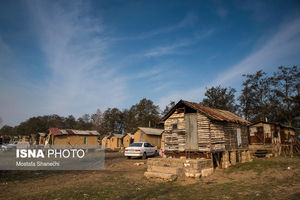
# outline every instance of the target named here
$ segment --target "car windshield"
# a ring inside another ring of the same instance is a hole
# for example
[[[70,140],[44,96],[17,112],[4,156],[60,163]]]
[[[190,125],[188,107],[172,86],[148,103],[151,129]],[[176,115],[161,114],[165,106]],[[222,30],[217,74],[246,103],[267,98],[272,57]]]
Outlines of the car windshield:
[[[142,143],[133,143],[129,146],[132,147],[142,147]]]

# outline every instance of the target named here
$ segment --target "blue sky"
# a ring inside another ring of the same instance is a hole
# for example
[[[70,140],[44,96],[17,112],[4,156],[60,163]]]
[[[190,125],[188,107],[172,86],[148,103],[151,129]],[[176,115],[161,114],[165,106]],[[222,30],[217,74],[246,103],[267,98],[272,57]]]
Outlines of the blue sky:
[[[33,116],[53,113],[65,116],[71,114],[78,117],[86,113],[94,113],[98,107],[102,110],[111,107],[128,108],[144,97],[152,100],[162,108],[172,100],[176,101],[182,99],[198,102],[202,99],[206,88],[220,84],[224,87],[230,86],[239,90],[243,81],[242,74],[255,72],[261,69],[271,74],[280,65],[291,66],[300,64],[300,1],[294,1],[139,1],[119,0],[95,1],[13,1],[0,1],[0,115],[4,124],[15,125]]]

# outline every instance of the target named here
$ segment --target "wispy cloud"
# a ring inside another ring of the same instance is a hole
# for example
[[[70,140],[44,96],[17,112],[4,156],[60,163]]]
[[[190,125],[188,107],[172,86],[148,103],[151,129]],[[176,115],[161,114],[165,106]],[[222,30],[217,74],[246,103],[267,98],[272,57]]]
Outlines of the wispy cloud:
[[[280,65],[291,65],[295,64],[292,58],[296,56],[300,50],[300,18],[298,18],[293,21],[282,25],[278,29],[277,33],[271,36],[269,40],[265,43],[258,49],[238,63],[227,70],[222,72],[218,75],[216,77],[212,77],[212,81],[206,85],[196,88],[192,88],[188,90],[180,91],[174,91],[163,97],[158,102],[160,106],[164,106],[169,103],[170,100],[186,99],[198,102],[202,99],[207,86],[210,87],[216,85],[231,86],[238,82],[242,79],[242,74],[247,73],[253,73],[258,70],[262,69],[266,70],[270,68],[278,67]]]
[[[51,74],[47,86],[48,108],[53,112],[64,114],[80,110],[79,113],[87,112],[91,111],[91,107],[97,107],[116,106],[120,105],[125,96],[124,91],[126,86],[121,76],[113,69],[106,66],[104,59],[106,58],[105,51],[108,45],[101,35],[103,31],[103,27],[102,22],[88,16],[89,9],[87,4],[77,3],[64,4],[64,5],[52,2],[47,3],[39,1],[28,6],[33,14],[32,18],[35,19],[35,25],[42,49],[45,53],[46,61],[45,65],[50,69]]]
[[[17,71],[13,69],[6,68],[2,69],[9,78],[5,78],[4,83],[0,85],[0,90],[6,94],[0,96],[0,114],[3,118],[5,123],[13,124],[32,116],[44,114],[53,114],[66,115],[73,114],[77,117],[85,113],[93,113],[97,107],[102,109],[115,106],[122,107],[126,99],[127,89],[126,82],[122,75],[118,73],[118,70],[107,64],[105,60],[107,57],[106,51],[109,44],[103,36],[103,26],[102,22],[89,16],[89,8],[87,2],[64,2],[28,1],[28,7],[33,26],[43,55],[43,62],[38,64],[42,71],[48,73],[45,79],[41,80],[33,80],[32,77],[24,77],[23,71]],[[0,45],[1,52],[7,51],[10,47],[3,42],[0,37]],[[26,64],[19,62],[16,65],[25,65],[21,68],[26,70]],[[31,73],[39,73],[35,71]]]
[[[194,25],[198,21],[198,17],[196,13],[192,12],[188,12],[184,18],[180,21],[177,23],[173,25],[167,26],[146,32],[140,34],[140,35],[125,37],[112,38],[113,41],[124,40],[141,40],[153,37],[158,35],[165,34],[181,29],[189,27]]]
[[[145,53],[145,56],[150,57],[167,55],[174,54],[181,54],[182,52],[183,51],[178,51],[178,49],[192,45],[193,45],[197,44],[200,40],[210,36],[214,33],[214,30],[212,29],[207,30],[207,31],[195,34],[195,35],[192,39],[188,39],[180,41],[166,45],[164,45],[157,47],[154,48]]]

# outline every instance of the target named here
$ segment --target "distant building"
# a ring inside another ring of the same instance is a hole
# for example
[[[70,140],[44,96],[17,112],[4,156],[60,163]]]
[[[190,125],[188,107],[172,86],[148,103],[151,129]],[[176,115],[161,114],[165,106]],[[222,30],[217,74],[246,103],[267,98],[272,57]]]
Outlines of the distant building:
[[[125,147],[125,148],[130,146],[131,142],[132,144],[134,140],[134,135],[130,133],[127,133],[123,138],[123,147]]]
[[[201,157],[212,159],[215,165],[227,168],[230,164],[234,164],[238,161],[244,161],[249,160],[250,155],[248,151],[248,146],[249,142],[248,137],[248,130],[247,126],[250,122],[228,111],[202,106],[196,103],[181,100],[161,119],[164,123],[164,141],[165,155],[173,157],[187,156],[192,158]]]
[[[123,134],[111,134],[107,136],[106,136],[102,139],[101,144],[103,149],[108,149],[117,150],[121,148],[123,144],[122,140],[124,136]]]
[[[161,146],[161,137],[164,130],[162,129],[152,128],[142,127],[138,127],[137,131],[134,134],[134,142],[147,142],[151,144],[160,148]]]
[[[38,138],[39,136],[38,140],[38,144],[40,145],[44,145],[45,143],[46,138],[47,134],[45,133],[40,133],[42,132],[38,133]]]
[[[249,148],[251,151],[264,150],[268,150],[274,153],[275,155],[279,155],[283,152],[288,153],[290,153],[292,149],[290,145],[295,145],[296,143],[296,136],[295,129],[292,127],[287,126],[277,123],[273,123],[260,121],[252,124],[249,127],[249,141],[250,145]]]
[[[91,130],[79,130],[67,129],[49,128],[49,134],[48,134],[46,139],[45,144],[56,145],[66,145],[70,146],[83,145],[99,145],[98,140],[98,136],[100,135],[97,131]]]

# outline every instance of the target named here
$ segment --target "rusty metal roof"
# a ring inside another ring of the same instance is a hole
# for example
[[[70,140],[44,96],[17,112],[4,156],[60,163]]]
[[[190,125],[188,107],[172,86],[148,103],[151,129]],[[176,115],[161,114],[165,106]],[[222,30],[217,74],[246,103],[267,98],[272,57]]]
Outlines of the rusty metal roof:
[[[223,110],[202,106],[199,104],[193,102],[183,101],[187,104],[199,111],[204,113],[210,117],[214,119],[219,121],[223,121],[239,123],[250,124],[250,122],[242,118],[231,112]]]
[[[192,102],[181,100],[170,110],[170,112],[163,117],[162,120],[165,120],[174,112],[178,105],[183,104],[191,108],[195,109],[195,110],[204,114],[211,119],[214,120],[220,121],[237,123],[242,124],[246,124],[246,125],[250,124],[250,122],[242,118],[231,112],[224,110],[217,109],[204,106],[202,106],[199,104]]]
[[[100,135],[97,131],[93,130],[82,130],[66,129],[50,128],[49,127],[50,132],[54,135],[87,135],[96,136]]]

